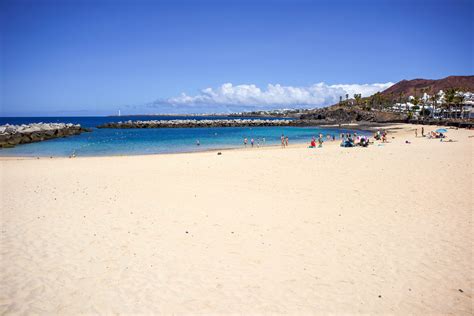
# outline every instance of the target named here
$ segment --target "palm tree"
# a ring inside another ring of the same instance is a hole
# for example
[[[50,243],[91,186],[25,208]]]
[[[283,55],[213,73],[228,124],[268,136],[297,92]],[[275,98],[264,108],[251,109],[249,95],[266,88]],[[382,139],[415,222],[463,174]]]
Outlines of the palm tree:
[[[404,96],[403,92],[400,92],[399,95],[399,103],[402,103],[403,96]]]
[[[415,95],[415,96],[411,103],[414,105],[413,110],[417,110],[419,109],[420,99],[419,97]]]
[[[354,94],[354,98],[356,102],[356,105],[359,105],[361,98],[361,94]]]
[[[422,96],[420,99],[421,107],[421,116],[424,121],[424,117],[425,113],[424,114],[425,108],[425,102],[424,97],[423,99],[426,89],[422,88],[420,91]]]
[[[459,108],[459,110],[461,118],[462,118],[462,104],[465,98],[463,94],[459,93],[458,92],[455,96],[453,101],[455,105]]]
[[[456,89],[452,88],[448,88],[450,89],[447,89],[444,96],[445,104],[448,110],[448,117],[449,119],[452,115],[452,106],[454,102],[456,95]]]
[[[437,96],[435,92],[430,98],[431,103],[432,101],[433,107],[433,116],[434,118],[434,114],[436,109],[437,101]]]

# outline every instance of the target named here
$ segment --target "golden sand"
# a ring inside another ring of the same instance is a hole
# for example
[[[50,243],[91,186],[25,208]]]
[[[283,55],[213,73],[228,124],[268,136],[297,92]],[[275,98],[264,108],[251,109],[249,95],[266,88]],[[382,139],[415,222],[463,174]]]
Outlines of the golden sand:
[[[0,313],[72,314],[85,313],[103,314],[174,313],[262,313],[439,314],[468,315],[473,313],[473,155],[474,131],[449,129],[451,143],[414,136],[412,124],[389,134],[390,143],[362,148],[341,148],[334,143],[317,149],[309,149],[304,145],[222,151],[222,156],[212,152],[184,154],[119,157],[32,159],[0,158],[1,226]]]

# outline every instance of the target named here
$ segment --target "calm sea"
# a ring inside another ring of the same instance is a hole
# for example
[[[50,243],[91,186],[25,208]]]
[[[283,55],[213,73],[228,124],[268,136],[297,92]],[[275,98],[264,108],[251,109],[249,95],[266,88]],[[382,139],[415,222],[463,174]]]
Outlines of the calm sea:
[[[123,117],[20,117],[0,118],[0,125],[7,124],[26,124],[36,122],[59,122],[79,124],[84,127],[93,128],[92,132],[70,137],[50,140],[42,142],[20,145],[13,148],[0,149],[0,156],[68,156],[74,153],[78,156],[97,156],[150,154],[186,152],[243,147],[243,138],[254,139],[256,145],[259,140],[262,146],[264,137],[266,146],[279,144],[281,135],[289,136],[290,143],[297,143],[310,142],[312,136],[316,136],[320,133],[334,135],[338,138],[339,134],[353,131],[341,129],[329,129],[310,127],[266,127],[250,128],[246,127],[238,128],[177,128],[147,129],[97,129],[96,126],[107,122],[114,122],[130,120],[173,119],[180,119],[184,117],[162,116],[141,116]],[[192,119],[214,119],[227,117],[209,117],[199,116]],[[195,145],[198,139],[201,146]]]

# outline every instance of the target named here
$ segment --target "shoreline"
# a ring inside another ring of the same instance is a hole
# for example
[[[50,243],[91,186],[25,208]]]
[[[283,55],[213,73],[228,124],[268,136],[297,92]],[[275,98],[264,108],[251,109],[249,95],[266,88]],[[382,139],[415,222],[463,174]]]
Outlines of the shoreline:
[[[77,156],[73,157],[67,156],[3,156],[0,153],[0,160],[27,160],[50,159],[78,159],[101,158],[126,157],[147,157],[151,156],[174,155],[199,154],[202,153],[216,153],[220,151],[242,151],[266,149],[282,148],[280,144],[276,144],[272,145],[266,145],[258,147],[256,146],[252,148],[251,146],[245,147],[241,146],[235,147],[213,148],[191,151],[174,152],[164,153],[136,154],[107,155],[87,156]],[[393,133],[397,131],[407,132],[416,128],[427,127],[427,125],[415,125],[406,123],[401,123],[389,124],[385,123],[381,124],[373,125],[369,127],[364,125],[362,127],[356,123],[346,123],[348,124],[336,125],[324,125],[316,126],[314,127],[333,128],[337,128],[372,133],[378,130],[385,130],[390,133]],[[289,145],[290,148],[297,147],[302,147],[305,145],[309,145],[310,139],[304,142],[295,141]],[[335,143],[339,144],[341,140],[337,139],[334,141],[324,141],[325,146],[332,145]],[[432,129],[441,128],[445,126],[428,125]],[[448,127],[448,129],[457,129],[453,127]]]

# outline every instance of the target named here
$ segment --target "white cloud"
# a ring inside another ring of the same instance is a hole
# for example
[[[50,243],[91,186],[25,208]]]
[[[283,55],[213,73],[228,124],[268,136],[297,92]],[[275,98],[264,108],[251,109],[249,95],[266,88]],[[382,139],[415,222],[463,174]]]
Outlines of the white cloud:
[[[234,85],[230,83],[226,83],[217,88],[207,88],[202,90],[196,95],[191,96],[184,93],[179,96],[157,101],[150,106],[160,108],[169,112],[170,108],[176,112],[182,112],[186,109],[195,113],[200,112],[215,112],[238,111],[256,109],[299,108],[309,108],[326,106],[338,102],[340,96],[345,97],[346,93],[352,98],[353,94],[361,93],[363,97],[372,95],[377,92],[382,91],[394,84],[390,82],[386,83],[362,84],[346,84],[328,85],[322,82],[305,87],[284,86],[279,84],[271,84],[267,85],[266,89],[262,89],[253,84]]]

